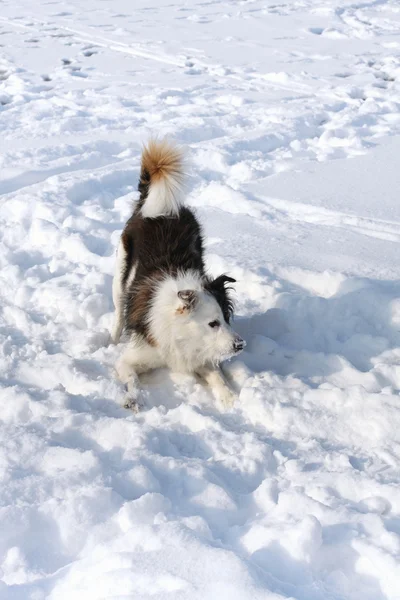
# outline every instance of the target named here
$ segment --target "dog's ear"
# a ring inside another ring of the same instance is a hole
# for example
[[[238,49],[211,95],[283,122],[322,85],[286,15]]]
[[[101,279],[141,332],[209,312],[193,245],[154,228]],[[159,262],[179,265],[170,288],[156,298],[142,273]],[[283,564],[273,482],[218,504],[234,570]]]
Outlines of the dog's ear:
[[[177,295],[183,303],[183,305],[182,309],[190,311],[194,309],[198,301],[198,295],[196,291],[194,290],[180,290]]]
[[[236,282],[235,279],[224,274],[223,274],[213,280],[208,282],[206,289],[215,297],[221,308],[225,320],[228,324],[233,316],[233,302],[230,297],[229,290],[233,288],[227,284]]]
[[[235,279],[224,274],[222,274],[214,280],[213,279],[212,285],[216,287],[221,287],[225,288],[225,284],[228,283],[235,283],[236,281]]]

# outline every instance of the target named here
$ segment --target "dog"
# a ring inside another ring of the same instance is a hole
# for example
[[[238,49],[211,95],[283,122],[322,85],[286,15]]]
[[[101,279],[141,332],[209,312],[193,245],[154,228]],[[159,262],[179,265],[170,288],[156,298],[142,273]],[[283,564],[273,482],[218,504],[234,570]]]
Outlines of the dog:
[[[167,367],[174,371],[200,376],[211,388],[215,397],[226,406],[232,406],[235,396],[225,380],[219,365],[224,360],[236,355],[244,349],[245,342],[229,325],[234,312],[229,284],[235,283],[234,279],[223,274],[213,280],[206,273],[203,255],[203,239],[200,225],[195,215],[184,203],[184,186],[185,158],[181,149],[168,141],[151,140],[143,149],[138,189],[140,197],[122,233],[117,252],[116,268],[112,290],[115,309],[115,319],[111,335],[112,341],[117,345],[123,332],[129,335],[129,343],[116,365],[117,374],[127,388],[124,407],[138,411],[141,404],[141,391],[139,375],[156,368]]]

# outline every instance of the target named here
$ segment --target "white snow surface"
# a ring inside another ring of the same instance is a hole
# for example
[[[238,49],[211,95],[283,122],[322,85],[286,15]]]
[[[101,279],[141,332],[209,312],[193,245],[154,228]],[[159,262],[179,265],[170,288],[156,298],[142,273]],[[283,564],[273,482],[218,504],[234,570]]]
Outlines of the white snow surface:
[[[396,0],[0,0],[0,405],[0,600],[400,600],[400,3]],[[146,407],[137,415],[122,409],[123,386],[114,378],[113,365],[122,348],[107,345],[112,318],[111,288],[116,245],[135,198],[141,145],[152,134],[167,135],[186,146],[191,163],[187,197],[204,225],[210,273],[226,272],[237,279],[235,327],[249,343],[244,353],[224,368],[239,397],[234,408],[225,412],[197,380],[163,371],[145,377]]]

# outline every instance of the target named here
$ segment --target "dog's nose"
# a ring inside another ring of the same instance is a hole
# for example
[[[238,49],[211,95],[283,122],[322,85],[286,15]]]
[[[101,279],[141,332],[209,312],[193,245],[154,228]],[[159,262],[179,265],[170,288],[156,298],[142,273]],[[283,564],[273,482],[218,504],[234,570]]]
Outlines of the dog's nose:
[[[234,351],[237,353],[242,351],[246,344],[246,342],[242,339],[238,337],[237,339],[236,337],[233,343]]]

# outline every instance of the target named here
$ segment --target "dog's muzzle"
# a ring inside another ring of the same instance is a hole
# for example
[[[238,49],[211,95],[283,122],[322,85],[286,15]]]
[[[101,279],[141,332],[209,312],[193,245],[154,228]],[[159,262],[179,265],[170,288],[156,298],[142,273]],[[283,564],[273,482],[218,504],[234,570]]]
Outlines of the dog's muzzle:
[[[233,348],[235,353],[238,353],[242,351],[246,345],[246,343],[242,338],[238,337],[234,340],[233,344]]]

